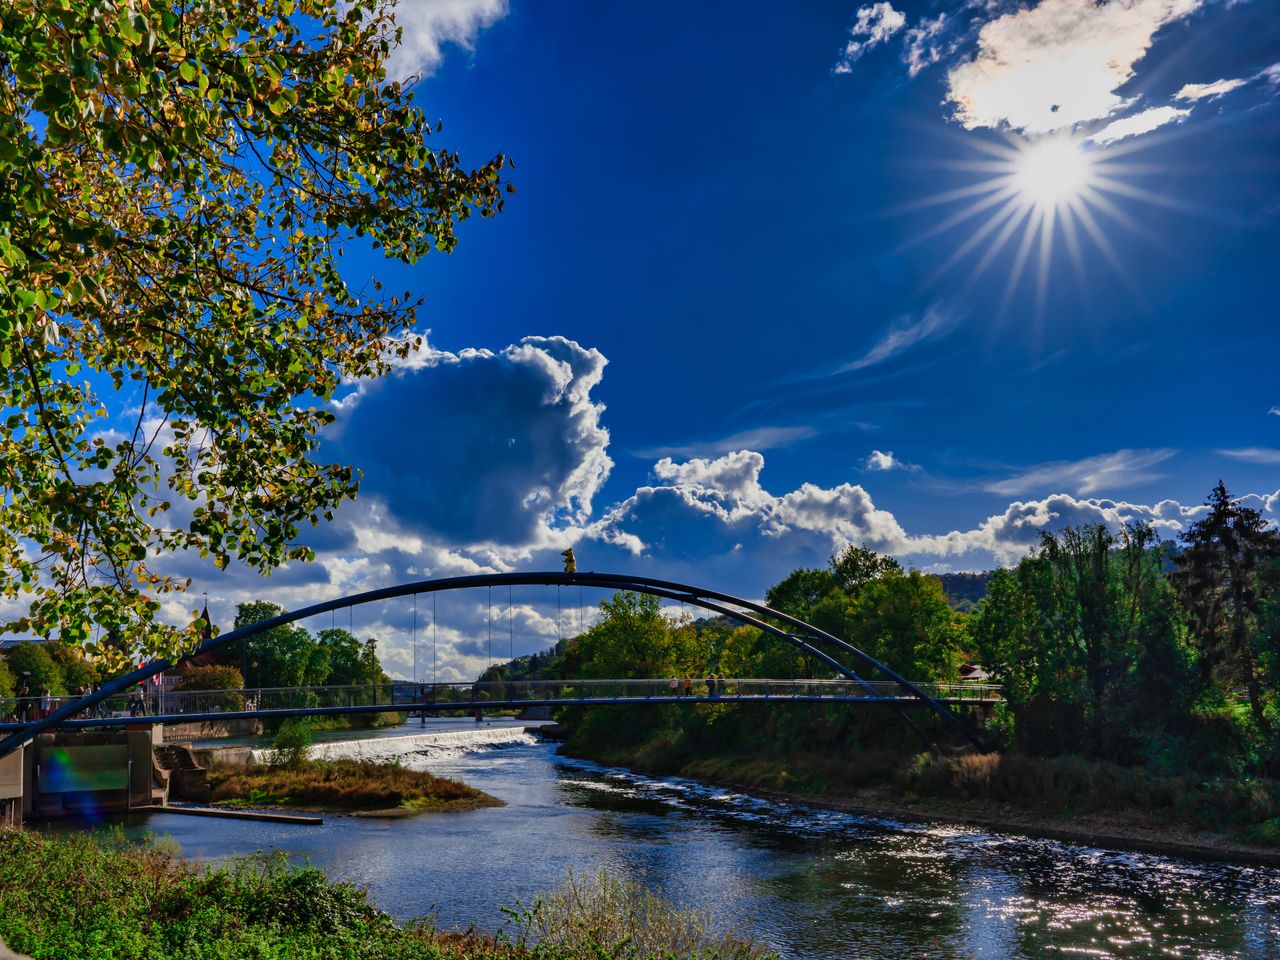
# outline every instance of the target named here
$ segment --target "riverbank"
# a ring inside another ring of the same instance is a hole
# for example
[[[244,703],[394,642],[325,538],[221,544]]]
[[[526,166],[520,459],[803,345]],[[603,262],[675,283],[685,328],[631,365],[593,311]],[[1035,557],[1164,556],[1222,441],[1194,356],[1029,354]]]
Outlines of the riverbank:
[[[194,867],[157,843],[137,846],[117,834],[98,835],[79,833],[60,836],[0,830],[0,942],[37,960],[186,960],[195,956],[231,960],[350,960],[367,957],[395,960],[603,960],[634,956],[699,957],[703,960],[766,960],[767,952],[754,942],[709,934],[704,915],[678,909],[632,883],[603,876],[585,882],[572,878],[533,908],[513,910],[511,938],[439,930],[424,920],[401,926],[372,904],[359,886],[330,880],[317,868],[291,866],[283,855],[243,859],[216,867]]]
[[[305,761],[291,766],[265,766],[213,767],[207,775],[213,805],[235,809],[281,808],[368,815],[399,816],[430,812],[457,812],[504,805],[503,801],[459,781],[389,763],[348,759],[342,760]]]
[[[1108,764],[1090,764],[1077,758],[1046,760],[1015,758],[1016,776],[1001,776],[1000,765],[1009,759],[994,755],[966,758],[906,757],[875,753],[850,763],[824,756],[672,758],[652,749],[585,749],[571,741],[561,748],[565,755],[660,776],[677,776],[759,795],[873,818],[908,822],[935,821],[1094,846],[1227,862],[1280,866],[1280,843],[1250,841],[1239,827],[1228,830],[1206,829],[1190,821],[1194,810],[1173,785],[1167,795],[1151,790],[1152,783],[1170,785]],[[1147,805],[1107,802],[1107,797],[1146,795]],[[1270,818],[1251,828],[1280,838]]]

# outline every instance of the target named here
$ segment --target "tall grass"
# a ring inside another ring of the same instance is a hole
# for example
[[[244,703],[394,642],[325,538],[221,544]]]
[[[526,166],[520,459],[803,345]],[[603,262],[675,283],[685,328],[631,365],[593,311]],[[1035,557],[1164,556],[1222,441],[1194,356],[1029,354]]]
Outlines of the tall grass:
[[[696,957],[705,960],[761,960],[772,955],[765,946],[750,938],[714,933],[711,916],[704,911],[679,907],[635,881],[613,875],[603,870],[586,880],[570,872],[560,890],[537,898],[531,906],[505,910],[516,930],[516,946],[533,946],[585,957],[645,958]]]

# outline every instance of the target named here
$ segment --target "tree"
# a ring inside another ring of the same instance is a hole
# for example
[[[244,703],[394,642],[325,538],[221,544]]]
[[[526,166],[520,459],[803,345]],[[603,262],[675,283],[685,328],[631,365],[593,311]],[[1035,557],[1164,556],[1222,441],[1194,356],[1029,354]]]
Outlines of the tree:
[[[329,675],[328,649],[316,643],[306,629],[294,624],[285,624],[258,633],[246,639],[243,654],[246,665],[245,681],[256,687],[289,687],[322,685]],[[234,627],[238,629],[276,617],[284,613],[283,608],[266,600],[238,604]]]
[[[55,642],[49,642],[43,645],[60,670],[65,689],[71,694],[84,690],[92,690],[97,687],[101,680],[99,672],[95,665],[87,660],[81,647]]]
[[[844,633],[849,641],[910,680],[925,682],[946,682],[956,680],[967,636],[963,616],[952,609],[938,579],[913,570],[908,573],[892,572],[867,581],[848,604]]]
[[[994,680],[1002,685],[1006,702],[1014,717],[1018,740],[1025,748],[1047,753],[1086,751],[1120,760],[1134,759],[1144,744],[1184,727],[1197,690],[1191,676],[1192,662],[1170,585],[1161,573],[1168,554],[1147,524],[1132,524],[1117,536],[1100,526],[1073,528],[1043,535],[1039,552],[1022,560],[1012,571],[999,571],[991,578],[987,594],[973,620],[972,635],[975,652]]]
[[[9,669],[15,678],[15,687],[18,695],[26,697],[39,696],[46,689],[56,697],[67,693],[61,669],[49,653],[44,644],[22,642],[8,649],[5,654]]]
[[[123,662],[128,654],[91,643],[91,623],[119,633],[131,648],[172,655],[198,640],[198,627],[162,624],[159,596],[187,586],[161,560],[177,550],[197,553],[224,567],[233,558],[260,572],[313,555],[298,539],[302,524],[319,522],[358,490],[358,475],[349,465],[314,463],[318,430],[333,419],[327,403],[340,384],[386,373],[393,358],[414,349],[415,298],[348,288],[342,261],[344,244],[372,247],[403,263],[455,247],[457,221],[502,209],[502,155],[471,171],[451,152],[426,145],[433,131],[408,85],[386,79],[385,59],[398,38],[390,9],[376,0],[231,0],[217,5],[89,0],[13,0],[0,7],[0,407],[0,598],[26,600],[26,614],[0,623],[0,628],[84,644],[102,658]],[[100,419],[127,406],[140,410],[130,430],[106,430]]]
[[[800,568],[793,571],[766,592],[766,606],[798,618],[807,620],[813,608],[837,586],[836,578],[829,570],[810,568]]]
[[[0,699],[12,698],[15,694],[15,679],[8,666],[7,660],[0,656]]]
[[[1221,481],[1207,499],[1208,513],[1182,535],[1183,551],[1177,558],[1172,578],[1190,622],[1192,639],[1199,652],[1204,681],[1244,685],[1255,722],[1264,734],[1270,734],[1271,722],[1266,711],[1275,690],[1265,692],[1262,685],[1271,646],[1280,642],[1262,630],[1269,588],[1263,577],[1273,561],[1280,559],[1280,534],[1267,526],[1261,512],[1234,502]]]
[[[328,652],[329,673],[323,683],[330,685],[366,685],[383,682],[386,678],[376,654],[376,641],[370,640],[363,645],[351,632],[341,628],[332,628],[319,631],[315,640]]]
[[[869,583],[879,578],[896,573],[900,573],[902,569],[899,563],[891,557],[879,554],[865,546],[847,545],[843,551],[831,557],[829,564],[836,583],[846,594],[852,595]]]
[[[244,697],[240,691],[244,686],[244,679],[239,670],[234,667],[226,665],[210,665],[197,667],[189,667],[183,670],[181,679],[175,689],[179,691],[227,691],[217,698],[206,698],[206,702],[219,709],[230,711],[242,710],[244,705]]]

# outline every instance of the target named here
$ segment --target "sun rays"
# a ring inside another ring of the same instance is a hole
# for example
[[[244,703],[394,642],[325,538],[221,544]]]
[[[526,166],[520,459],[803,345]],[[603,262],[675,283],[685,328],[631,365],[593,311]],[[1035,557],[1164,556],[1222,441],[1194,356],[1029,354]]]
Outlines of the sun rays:
[[[935,236],[955,235],[957,245],[935,268],[925,283],[930,286],[963,265],[967,266],[965,288],[983,276],[1003,254],[1008,263],[1004,295],[1005,306],[1025,279],[1033,281],[1037,308],[1043,308],[1057,252],[1064,251],[1079,281],[1085,281],[1086,248],[1094,248],[1132,290],[1134,286],[1111,239],[1117,229],[1144,234],[1142,226],[1120,206],[1120,199],[1186,209],[1184,205],[1137,186],[1131,179],[1151,168],[1121,161],[1128,149],[1099,148],[1093,141],[1074,133],[1062,132],[1029,139],[1011,136],[1002,144],[973,138],[966,141],[978,154],[970,159],[942,163],[948,168],[974,177],[973,181],[912,203],[913,208],[943,208],[937,219],[903,246],[908,248]]]

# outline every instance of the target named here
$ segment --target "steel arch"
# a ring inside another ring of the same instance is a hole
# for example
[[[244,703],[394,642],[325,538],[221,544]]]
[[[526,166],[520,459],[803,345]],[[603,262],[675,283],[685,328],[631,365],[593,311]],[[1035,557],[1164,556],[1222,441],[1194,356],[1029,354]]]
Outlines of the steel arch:
[[[956,714],[886,665],[843,640],[797,618],[755,602],[718,591],[655,578],[595,572],[520,572],[473,575],[416,582],[373,590],[312,605],[202,641],[192,653],[174,662],[162,657],[109,682],[90,695],[59,707],[46,717],[29,724],[0,741],[0,757],[5,755],[73,716],[192,657],[248,638],[258,633],[324,613],[400,597],[491,586],[583,586],[636,592],[683,601],[753,626],[817,658],[848,679],[865,685],[866,681],[858,672],[813,645],[812,640],[850,655],[863,665],[879,672],[953,726],[973,746],[984,751],[984,745]],[[896,706],[899,715],[932,749],[934,742]],[[792,629],[783,629],[767,621],[772,620]]]

